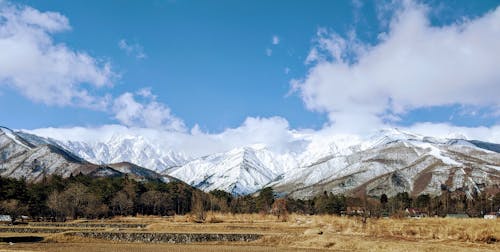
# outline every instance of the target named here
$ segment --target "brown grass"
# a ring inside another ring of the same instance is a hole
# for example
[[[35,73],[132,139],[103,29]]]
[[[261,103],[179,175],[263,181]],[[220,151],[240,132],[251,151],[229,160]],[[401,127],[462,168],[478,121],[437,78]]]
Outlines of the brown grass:
[[[104,251],[108,252],[121,251],[257,251],[323,250],[376,251],[500,251],[500,220],[427,218],[421,219],[368,219],[364,224],[360,218],[352,217],[339,217],[326,215],[312,216],[290,214],[286,223],[274,216],[257,214],[233,214],[208,213],[205,223],[194,223],[191,216],[155,217],[146,216],[134,217],[121,217],[105,221],[112,223],[122,222],[149,224],[143,232],[185,232],[208,233],[257,233],[265,235],[262,239],[252,242],[223,243],[219,242],[214,243],[186,245],[152,244],[129,244],[75,237],[58,234],[45,234],[46,241],[42,243],[30,244],[18,244],[11,246],[0,244],[0,252],[21,250],[36,251]],[[118,231],[122,232],[133,231],[137,233],[138,229],[111,229],[107,231]]]

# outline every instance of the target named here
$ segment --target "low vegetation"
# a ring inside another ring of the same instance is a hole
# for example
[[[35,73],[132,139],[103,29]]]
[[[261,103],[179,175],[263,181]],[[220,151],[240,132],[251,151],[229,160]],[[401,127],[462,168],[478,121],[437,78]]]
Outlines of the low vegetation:
[[[332,250],[368,251],[499,251],[500,227],[498,220],[469,219],[427,218],[418,219],[408,218],[399,219],[391,218],[370,218],[365,221],[359,216],[312,215],[292,214],[288,215],[288,220],[284,222],[269,214],[236,214],[216,212],[206,212],[207,218],[216,218],[224,221],[217,223],[197,223],[192,221],[193,215],[176,215],[171,217],[143,216],[114,217],[106,220],[81,220],[64,222],[71,225],[72,231],[61,231],[57,233],[0,233],[3,237],[44,237],[42,242],[9,245],[0,243],[0,251],[111,251],[283,251],[317,251]],[[196,243],[180,244],[156,243],[128,240],[128,242],[110,240],[117,235],[106,235],[104,234],[127,233],[135,235],[120,235],[124,237],[134,237],[143,232],[145,237],[149,234],[220,234],[256,234],[262,238],[254,241],[218,241],[206,242],[201,246]],[[113,227],[119,223],[124,224],[124,228],[108,228],[96,229],[87,227],[97,223]],[[32,229],[41,228],[47,229],[55,223],[49,223],[44,227],[40,223]],[[90,232],[94,234],[83,237],[78,234]],[[133,224],[141,224],[141,228],[132,228]]]
[[[467,213],[472,216],[478,216],[500,207],[500,195],[494,191],[476,196],[472,201],[459,192],[450,192],[444,189],[440,196],[434,197],[427,195],[412,197],[405,192],[392,197],[382,196],[378,198],[368,197],[357,198],[325,193],[312,199],[300,200],[285,198],[276,198],[271,188],[265,188],[255,196],[236,197],[226,192],[217,190],[205,193],[181,182],[164,183],[157,181],[138,182],[127,177],[115,178],[95,178],[79,175],[65,179],[55,176],[35,184],[28,183],[21,179],[0,178],[0,214],[8,214],[19,221],[13,226],[2,226],[7,231],[0,231],[3,240],[23,240],[19,236],[43,238],[43,242],[34,244],[18,244],[14,247],[0,243],[0,251],[24,250],[29,251],[156,251],[168,250],[177,251],[206,251],[207,247],[191,244],[178,245],[160,244],[137,244],[119,243],[95,237],[117,237],[106,233],[133,233],[139,237],[147,233],[247,234],[262,237],[255,241],[237,242],[220,241],[207,243],[213,251],[269,251],[269,247],[274,247],[273,251],[289,251],[306,249],[329,250],[378,250],[391,251],[412,250],[435,251],[439,250],[474,251],[499,251],[500,227],[499,220],[486,220],[481,218],[457,219],[434,217],[454,213]],[[86,235],[81,232],[100,232],[96,235]],[[72,232],[77,232],[85,237],[71,236]],[[419,208],[418,215],[413,209]],[[25,215],[29,218],[17,218]],[[411,216],[420,218],[402,218]]]

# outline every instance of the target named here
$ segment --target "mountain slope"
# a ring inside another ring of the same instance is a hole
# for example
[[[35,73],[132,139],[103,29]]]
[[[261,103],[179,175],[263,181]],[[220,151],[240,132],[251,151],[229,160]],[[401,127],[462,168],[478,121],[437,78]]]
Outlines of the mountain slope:
[[[140,180],[147,180],[158,179],[167,182],[173,180],[173,178],[158,174],[145,168],[128,163],[105,165],[97,165],[89,162],[77,156],[58,145],[54,141],[31,135],[18,133],[4,127],[0,127],[0,176],[18,178],[24,178],[28,181],[36,182],[41,181],[44,177],[52,175],[59,175],[63,177],[68,177],[72,175],[83,174],[97,177],[104,176],[122,176],[129,173],[133,178]]]
[[[190,159],[179,152],[173,151],[167,147],[139,135],[122,135],[116,134],[108,139],[103,139],[100,141],[73,141],[61,139],[42,138],[35,135],[23,132],[16,132],[16,133],[32,142],[36,143],[51,144],[60,146],[65,149],[86,160],[98,164],[104,164],[124,162],[129,162],[159,172],[169,168],[183,165]]]
[[[369,146],[351,154],[334,156],[329,157],[309,166],[299,168],[268,185],[275,187],[278,192],[288,194],[293,197],[302,198],[311,197],[324,191],[338,193],[348,193],[360,195],[380,195],[384,193],[391,196],[399,192],[409,192],[415,195],[424,193],[435,194],[440,194],[443,185],[450,190],[462,190],[470,196],[481,191],[483,187],[500,185],[500,154],[479,148],[467,141],[453,141],[424,137],[402,133],[395,134],[383,134],[368,141],[364,145]]]
[[[423,193],[440,194],[443,187],[449,190],[462,190],[471,197],[487,187],[500,187],[500,157],[498,144],[457,138],[451,139],[428,137],[396,129],[386,129],[377,131],[366,137],[346,135],[326,135],[320,139],[313,140],[308,135],[299,135],[291,148],[276,152],[261,144],[237,148],[228,151],[190,160],[175,150],[164,148],[165,143],[159,144],[138,135],[114,135],[108,140],[97,142],[72,141],[49,139],[30,134],[5,130],[3,139],[4,143],[0,142],[0,153],[2,160],[8,160],[10,170],[0,167],[0,175],[22,176],[23,173],[33,173],[38,170],[35,156],[42,156],[44,171],[66,174],[76,171],[89,172],[99,168],[95,174],[115,173],[120,174],[127,173],[138,179],[147,179],[151,178],[171,181],[175,177],[203,190],[208,191],[218,189],[239,195],[250,194],[266,186],[272,186],[278,193],[300,198],[311,197],[324,191],[338,193],[379,195],[383,193],[391,195],[404,191],[417,195]],[[78,157],[80,156],[102,165],[92,164]],[[161,175],[142,167],[161,171]],[[137,160],[139,165],[131,164],[129,160]],[[30,167],[31,171],[22,167]]]
[[[259,149],[254,147],[244,147],[235,149],[225,153],[219,153],[200,158],[192,161],[183,166],[170,169],[166,171],[166,174],[176,177],[186,182],[191,185],[206,191],[217,189],[224,190],[231,193],[239,195],[249,194],[258,190],[281,174],[285,169],[283,165],[286,161],[277,159],[271,152],[264,148]]]

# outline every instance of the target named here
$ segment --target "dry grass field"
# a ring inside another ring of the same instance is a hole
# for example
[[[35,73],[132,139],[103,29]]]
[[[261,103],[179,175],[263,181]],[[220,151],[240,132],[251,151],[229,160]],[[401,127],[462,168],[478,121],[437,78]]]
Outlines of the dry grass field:
[[[71,236],[60,233],[0,233],[0,237],[25,236],[37,236],[45,238],[42,242],[32,243],[16,243],[12,245],[0,242],[0,251],[85,251],[92,252],[103,251],[107,252],[124,251],[329,251],[457,251],[500,251],[500,220],[427,218],[419,219],[368,219],[364,224],[361,218],[351,217],[321,216],[289,215],[286,222],[277,220],[275,216],[252,214],[237,215],[213,213],[208,215],[206,223],[195,223],[191,216],[159,217],[122,217],[100,222],[78,220],[82,223],[119,223],[148,224],[143,229],[124,228],[102,228],[101,231],[110,232],[205,233],[245,233],[262,234],[263,238],[249,242],[214,242],[183,244],[151,243],[128,243]],[[88,232],[89,227],[80,229]]]

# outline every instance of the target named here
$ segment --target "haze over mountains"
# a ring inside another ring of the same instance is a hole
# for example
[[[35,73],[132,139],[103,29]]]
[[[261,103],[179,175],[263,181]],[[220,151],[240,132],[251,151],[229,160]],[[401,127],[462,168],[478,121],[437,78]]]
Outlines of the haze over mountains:
[[[240,195],[251,194],[267,186],[271,186],[280,194],[298,198],[308,198],[326,191],[336,193],[380,195],[384,193],[390,196],[405,191],[415,195],[426,193],[439,195],[443,189],[453,191],[462,189],[470,198],[486,189],[500,186],[500,145],[461,138],[432,138],[396,129],[379,130],[364,138],[333,135],[324,139],[320,144],[311,142],[307,136],[297,136],[297,140],[288,149],[278,151],[263,144],[255,144],[199,157],[192,157],[178,150],[174,150],[141,135],[123,135],[117,134],[102,142],[46,138],[23,132],[14,132],[2,127],[0,135],[1,176],[23,177],[36,181],[44,174],[55,174],[66,176],[79,173],[104,175],[116,173],[125,173],[144,178],[161,178],[167,181],[171,176],[206,191],[219,189]]]

